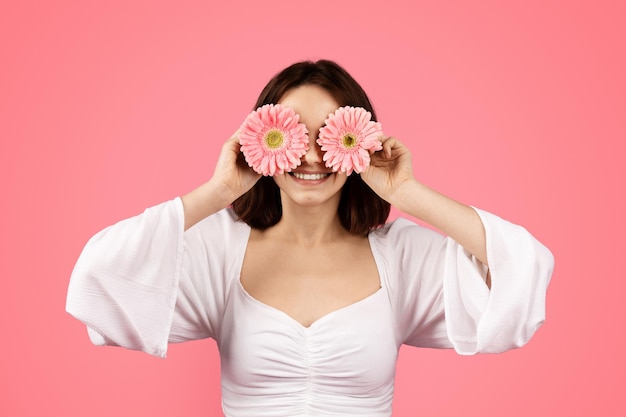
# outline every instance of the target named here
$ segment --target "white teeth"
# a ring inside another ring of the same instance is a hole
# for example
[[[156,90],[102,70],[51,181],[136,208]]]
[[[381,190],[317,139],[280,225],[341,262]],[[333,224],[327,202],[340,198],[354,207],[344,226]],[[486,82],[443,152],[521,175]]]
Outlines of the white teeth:
[[[324,178],[330,174],[307,174],[294,172],[293,174],[296,178],[304,180],[320,180]]]

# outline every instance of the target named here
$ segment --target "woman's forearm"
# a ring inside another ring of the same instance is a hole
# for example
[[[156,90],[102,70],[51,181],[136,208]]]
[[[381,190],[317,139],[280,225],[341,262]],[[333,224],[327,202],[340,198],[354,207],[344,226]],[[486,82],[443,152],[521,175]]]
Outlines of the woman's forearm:
[[[478,213],[470,207],[456,201],[416,181],[408,181],[394,194],[394,204],[398,209],[433,226],[453,239],[484,264],[488,266],[488,261],[486,251],[486,236],[484,227]]]
[[[181,197],[184,209],[185,227],[185,231],[203,219],[229,206],[233,200],[229,191],[215,181],[210,180],[192,191]]]

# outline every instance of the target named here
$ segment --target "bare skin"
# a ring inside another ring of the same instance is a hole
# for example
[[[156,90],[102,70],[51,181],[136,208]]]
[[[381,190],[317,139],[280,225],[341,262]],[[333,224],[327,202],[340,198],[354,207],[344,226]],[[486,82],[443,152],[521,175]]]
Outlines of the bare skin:
[[[333,240],[310,246],[301,243],[275,229],[263,232],[253,229],[248,245],[241,275],[242,285],[250,295],[262,302],[284,312],[305,327],[309,326],[320,318],[334,311],[368,297],[380,288],[380,282],[376,266],[367,239],[350,235],[342,235]]]
[[[280,102],[285,106],[294,108],[309,131],[309,150],[295,172],[332,174],[321,180],[313,181],[301,180],[288,173],[273,178],[281,190],[283,215],[278,224],[264,231],[252,229],[250,236],[240,278],[243,287],[252,297],[287,314],[306,328],[327,314],[359,301],[375,293],[380,287],[380,280],[367,237],[351,235],[340,225],[337,213],[341,188],[346,180],[345,174],[332,173],[323,163],[321,150],[315,141],[327,115],[340,107],[328,92],[318,87],[306,85],[288,91]],[[409,150],[394,137],[382,138],[384,150],[374,153],[370,166],[361,174],[362,178],[379,196],[406,213],[430,224],[454,239],[483,263],[487,264],[484,228],[477,213],[471,208],[455,201],[423,185],[414,178]],[[223,147],[213,176],[208,182],[182,197],[185,214],[185,228],[189,228],[202,219],[226,207],[253,186],[260,176],[243,164],[238,163],[239,144],[236,133]]]

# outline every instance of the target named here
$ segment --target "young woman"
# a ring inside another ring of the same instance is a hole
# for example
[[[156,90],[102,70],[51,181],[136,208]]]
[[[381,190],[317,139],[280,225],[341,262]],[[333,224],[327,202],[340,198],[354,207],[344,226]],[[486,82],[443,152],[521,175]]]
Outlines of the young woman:
[[[221,356],[223,409],[226,416],[391,416],[396,358],[401,345],[456,349],[458,353],[499,352],[524,345],[544,320],[545,293],[553,267],[553,255],[524,229],[486,212],[460,204],[421,184],[413,175],[410,152],[396,137],[382,137],[382,150],[372,153],[370,165],[361,174],[333,172],[323,161],[323,152],[315,140],[328,115],[344,105],[361,107],[375,114],[365,92],[344,69],[329,61],[296,63],[278,74],[265,87],[254,108],[273,102],[294,110],[308,129],[309,146],[297,169],[279,175],[260,177],[242,159],[238,132],[224,144],[212,178],[196,190],[101,231],[89,241],[75,267],[68,290],[67,311],[85,323],[95,344],[121,346],[164,357],[168,343],[211,337],[217,341]],[[444,232],[445,236],[401,219],[386,225],[390,204]]]

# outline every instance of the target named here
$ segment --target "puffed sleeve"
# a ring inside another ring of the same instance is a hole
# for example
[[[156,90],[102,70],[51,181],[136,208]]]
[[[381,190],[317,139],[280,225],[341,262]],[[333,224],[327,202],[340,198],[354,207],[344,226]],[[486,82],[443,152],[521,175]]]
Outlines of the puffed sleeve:
[[[232,276],[228,253],[237,237],[235,223],[226,209],[212,216],[185,232],[182,201],[178,198],[144,210],[142,214],[122,221],[103,230],[91,238],[83,250],[72,272],[66,302],[66,310],[87,326],[90,339],[95,345],[108,345],[143,351],[157,357],[165,357],[168,343],[212,337],[216,334],[225,302],[226,281]]]
[[[545,298],[554,263],[551,252],[522,227],[511,223],[485,211],[476,209],[485,227],[489,269],[452,239],[401,219],[382,232],[381,253],[387,265],[386,281],[390,290],[390,298],[397,320],[396,326],[399,340],[409,345],[434,348],[454,348],[459,354],[492,353],[501,352],[525,345],[545,320]],[[485,281],[488,271],[491,277],[491,290],[487,286]]]

